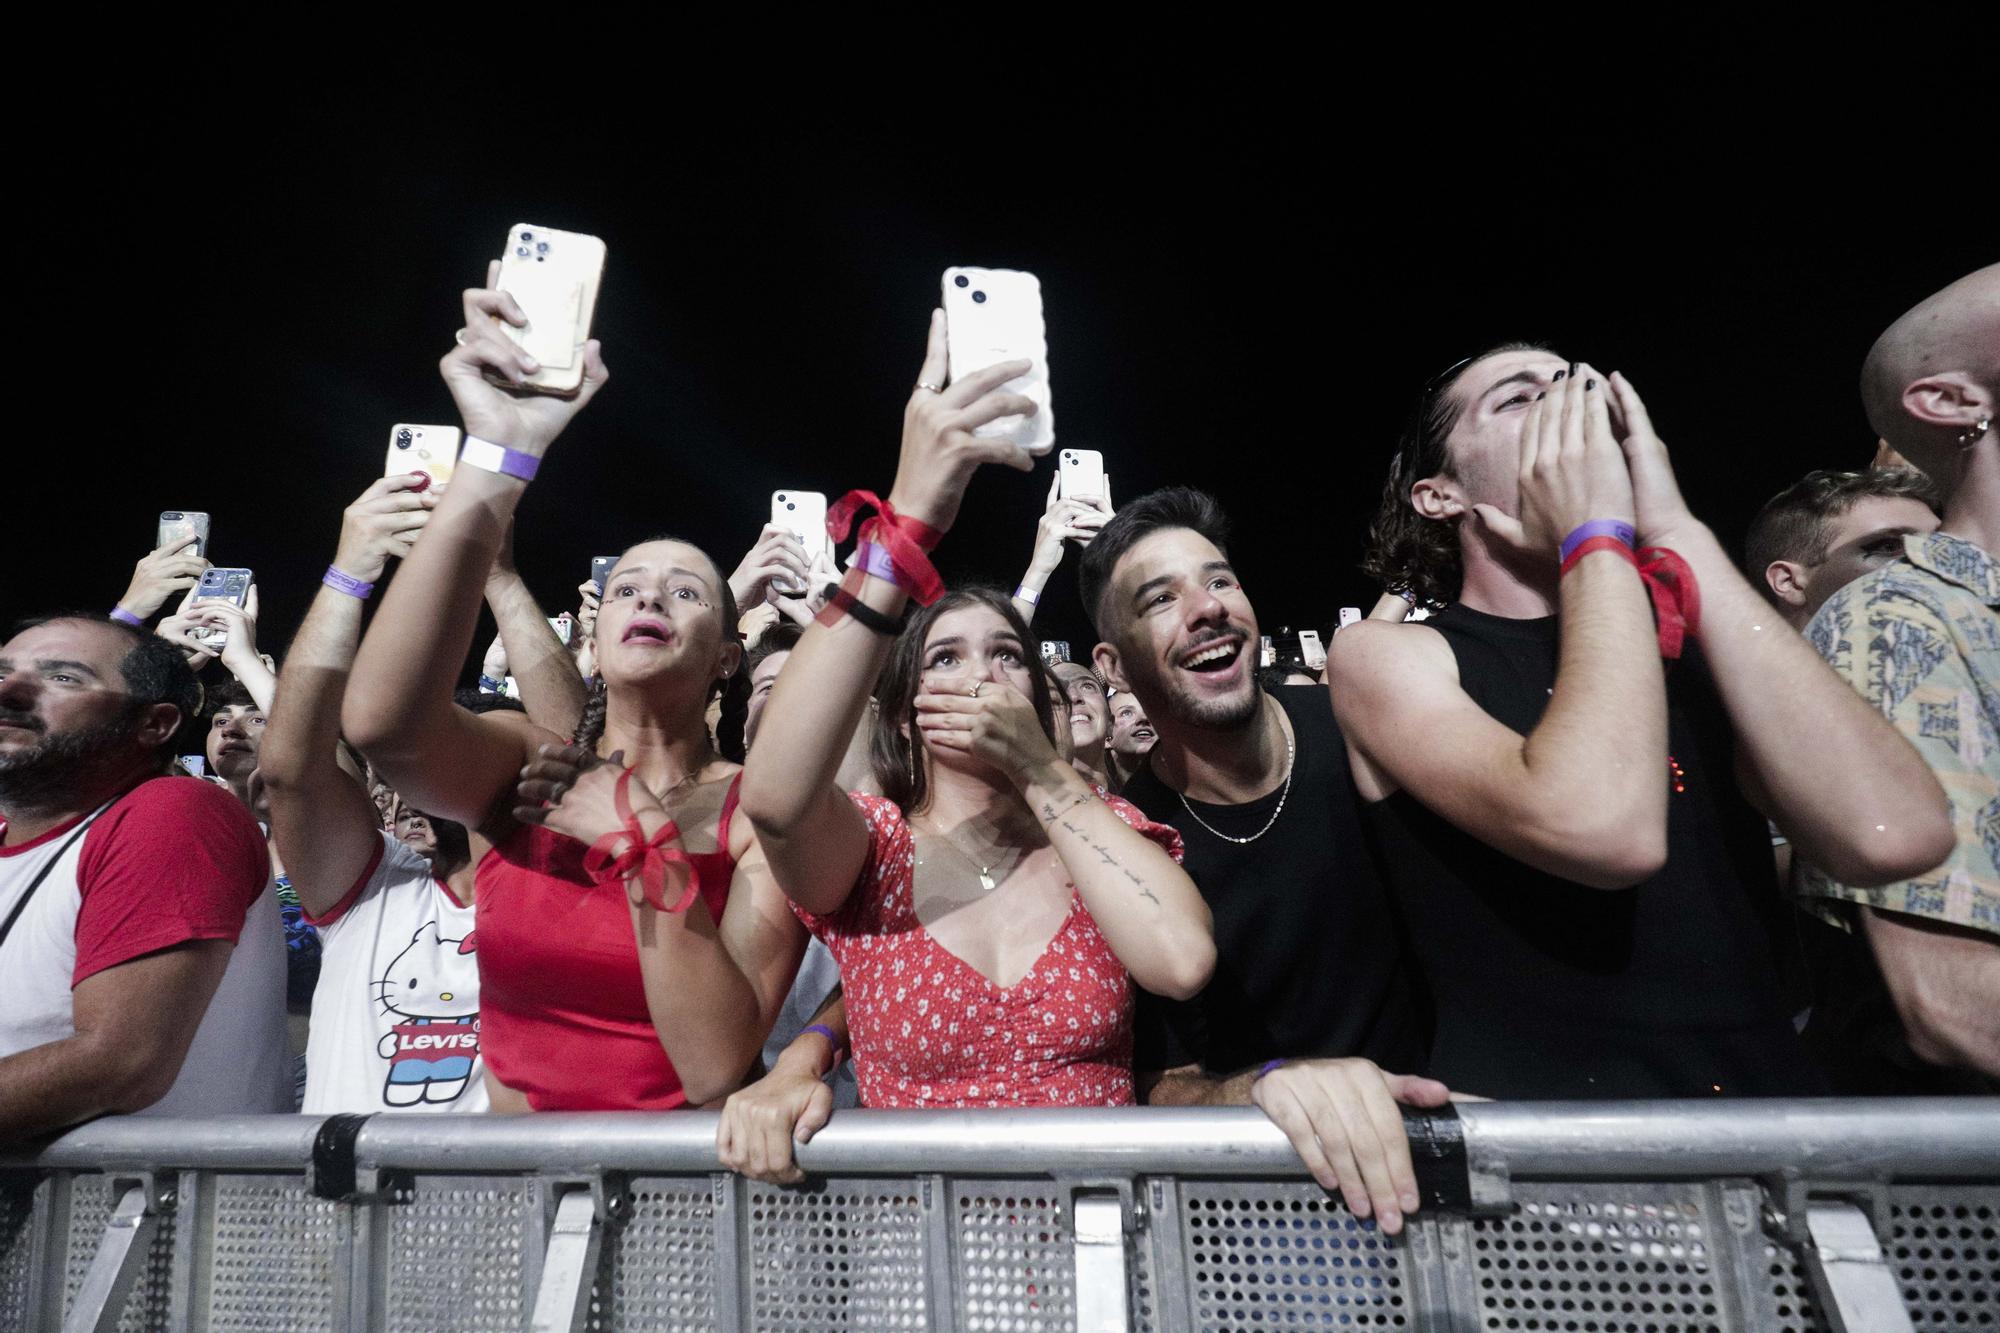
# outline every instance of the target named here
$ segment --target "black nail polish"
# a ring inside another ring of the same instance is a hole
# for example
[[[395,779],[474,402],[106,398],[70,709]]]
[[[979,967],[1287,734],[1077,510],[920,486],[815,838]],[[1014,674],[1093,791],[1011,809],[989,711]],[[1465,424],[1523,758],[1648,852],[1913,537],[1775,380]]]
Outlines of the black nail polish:
[[[1536,397],[1536,401],[1540,401],[1546,398],[1546,391],[1538,393]]]
[[[1594,378],[1586,380],[1586,391],[1591,390],[1595,388],[1596,382]]]
[[[1552,382],[1562,380],[1569,372],[1565,370],[1558,370],[1552,377]]]
[[[1578,363],[1569,363],[1569,371],[1572,375],[1576,372]]]

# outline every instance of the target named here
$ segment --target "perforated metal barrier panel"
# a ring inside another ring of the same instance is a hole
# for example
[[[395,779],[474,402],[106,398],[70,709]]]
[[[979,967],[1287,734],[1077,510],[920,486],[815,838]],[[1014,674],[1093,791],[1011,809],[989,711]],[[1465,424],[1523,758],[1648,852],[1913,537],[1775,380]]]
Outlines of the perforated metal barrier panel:
[[[1847,1179],[1823,1186],[1800,1176],[1718,1174],[1705,1179],[1518,1179],[1471,1210],[1427,1207],[1401,1237],[1389,1238],[1306,1179],[1150,1171],[1108,1149],[1098,1164],[1072,1152],[1046,1173],[980,1173],[968,1152],[929,1172],[875,1168],[815,1175],[803,1187],[766,1187],[700,1164],[619,1172],[615,1153],[602,1146],[538,1164],[517,1153],[438,1152],[430,1169],[361,1170],[353,1195],[321,1199],[299,1161],[192,1166],[166,1161],[130,1177],[123,1157],[98,1170],[0,1163],[0,1333],[54,1331],[92,1289],[120,1291],[105,1320],[120,1330],[195,1329],[235,1333],[481,1333],[528,1328],[532,1313],[576,1307],[576,1327],[598,1330],[953,1330],[957,1333],[1039,1333],[1044,1330],[1490,1330],[1511,1333],[1832,1333],[1847,1306],[1794,1214],[1808,1197],[1852,1204],[1881,1243],[1875,1273],[1890,1276],[1914,1330],[2000,1330],[2000,1170],[1969,1184]],[[135,1181],[145,1182],[151,1228],[112,1289],[92,1265]],[[555,1260],[558,1201],[564,1217],[596,1219],[566,1278]],[[1086,1224],[1080,1199],[1112,1202]],[[576,1300],[548,1299],[564,1279]]]

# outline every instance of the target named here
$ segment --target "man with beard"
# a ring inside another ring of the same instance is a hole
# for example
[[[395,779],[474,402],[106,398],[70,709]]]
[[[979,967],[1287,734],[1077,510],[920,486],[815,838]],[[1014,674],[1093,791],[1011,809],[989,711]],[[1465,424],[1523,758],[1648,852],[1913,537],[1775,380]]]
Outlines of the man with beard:
[[[1449,1095],[1441,1084],[1392,1072],[1418,1068],[1429,1034],[1399,925],[1365,850],[1343,741],[1323,691],[1264,692],[1255,683],[1259,622],[1227,556],[1225,518],[1213,498],[1176,487],[1132,501],[1111,518],[1081,558],[1082,600],[1099,633],[1094,659],[1120,704],[1137,703],[1159,738],[1122,794],[1153,819],[1173,824],[1185,838],[1186,867],[1212,911],[1218,962],[1211,984],[1192,1001],[1174,1002],[1138,994],[1134,1061],[1142,1098],[1155,1105],[1257,1104],[1284,1130],[1322,1187],[1340,1190],[1356,1217],[1377,1216],[1385,1232],[1396,1233],[1419,1199],[1397,1103],[1436,1107]]]
[[[259,829],[242,806],[212,784],[166,775],[176,731],[199,711],[200,689],[177,649],[157,637],[99,617],[67,616],[23,625],[0,649],[0,1016],[0,1143],[19,1141],[107,1113],[216,1114],[290,1110],[282,1059],[243,1058],[282,995],[231,995],[232,952],[267,882],[267,856]]]

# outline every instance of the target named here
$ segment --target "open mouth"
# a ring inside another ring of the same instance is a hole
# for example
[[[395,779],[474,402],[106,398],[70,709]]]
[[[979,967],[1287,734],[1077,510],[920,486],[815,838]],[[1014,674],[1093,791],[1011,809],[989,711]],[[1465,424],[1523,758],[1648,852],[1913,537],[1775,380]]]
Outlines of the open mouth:
[[[1150,726],[1143,726],[1134,729],[1130,734],[1132,740],[1142,742],[1150,742],[1156,739],[1156,732]]]
[[[1236,662],[1242,652],[1243,640],[1235,637],[1208,640],[1182,656],[1178,664],[1182,669],[1202,674],[1215,674],[1228,671]]]
[[[673,634],[666,622],[655,618],[639,618],[630,623],[621,638],[621,643],[648,643],[658,645],[666,645],[672,641]]]

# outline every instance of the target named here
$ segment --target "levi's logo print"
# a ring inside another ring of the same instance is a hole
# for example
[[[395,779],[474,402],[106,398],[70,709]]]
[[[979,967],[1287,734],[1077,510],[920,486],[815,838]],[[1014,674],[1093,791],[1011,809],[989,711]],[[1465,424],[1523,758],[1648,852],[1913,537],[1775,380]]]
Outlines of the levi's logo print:
[[[370,983],[387,1013],[396,1019],[377,1044],[378,1055],[388,1062],[383,1094],[385,1104],[392,1107],[452,1103],[464,1092],[473,1074],[479,1039],[478,992],[475,933],[456,939],[442,937],[438,922],[426,922],[380,978]]]

